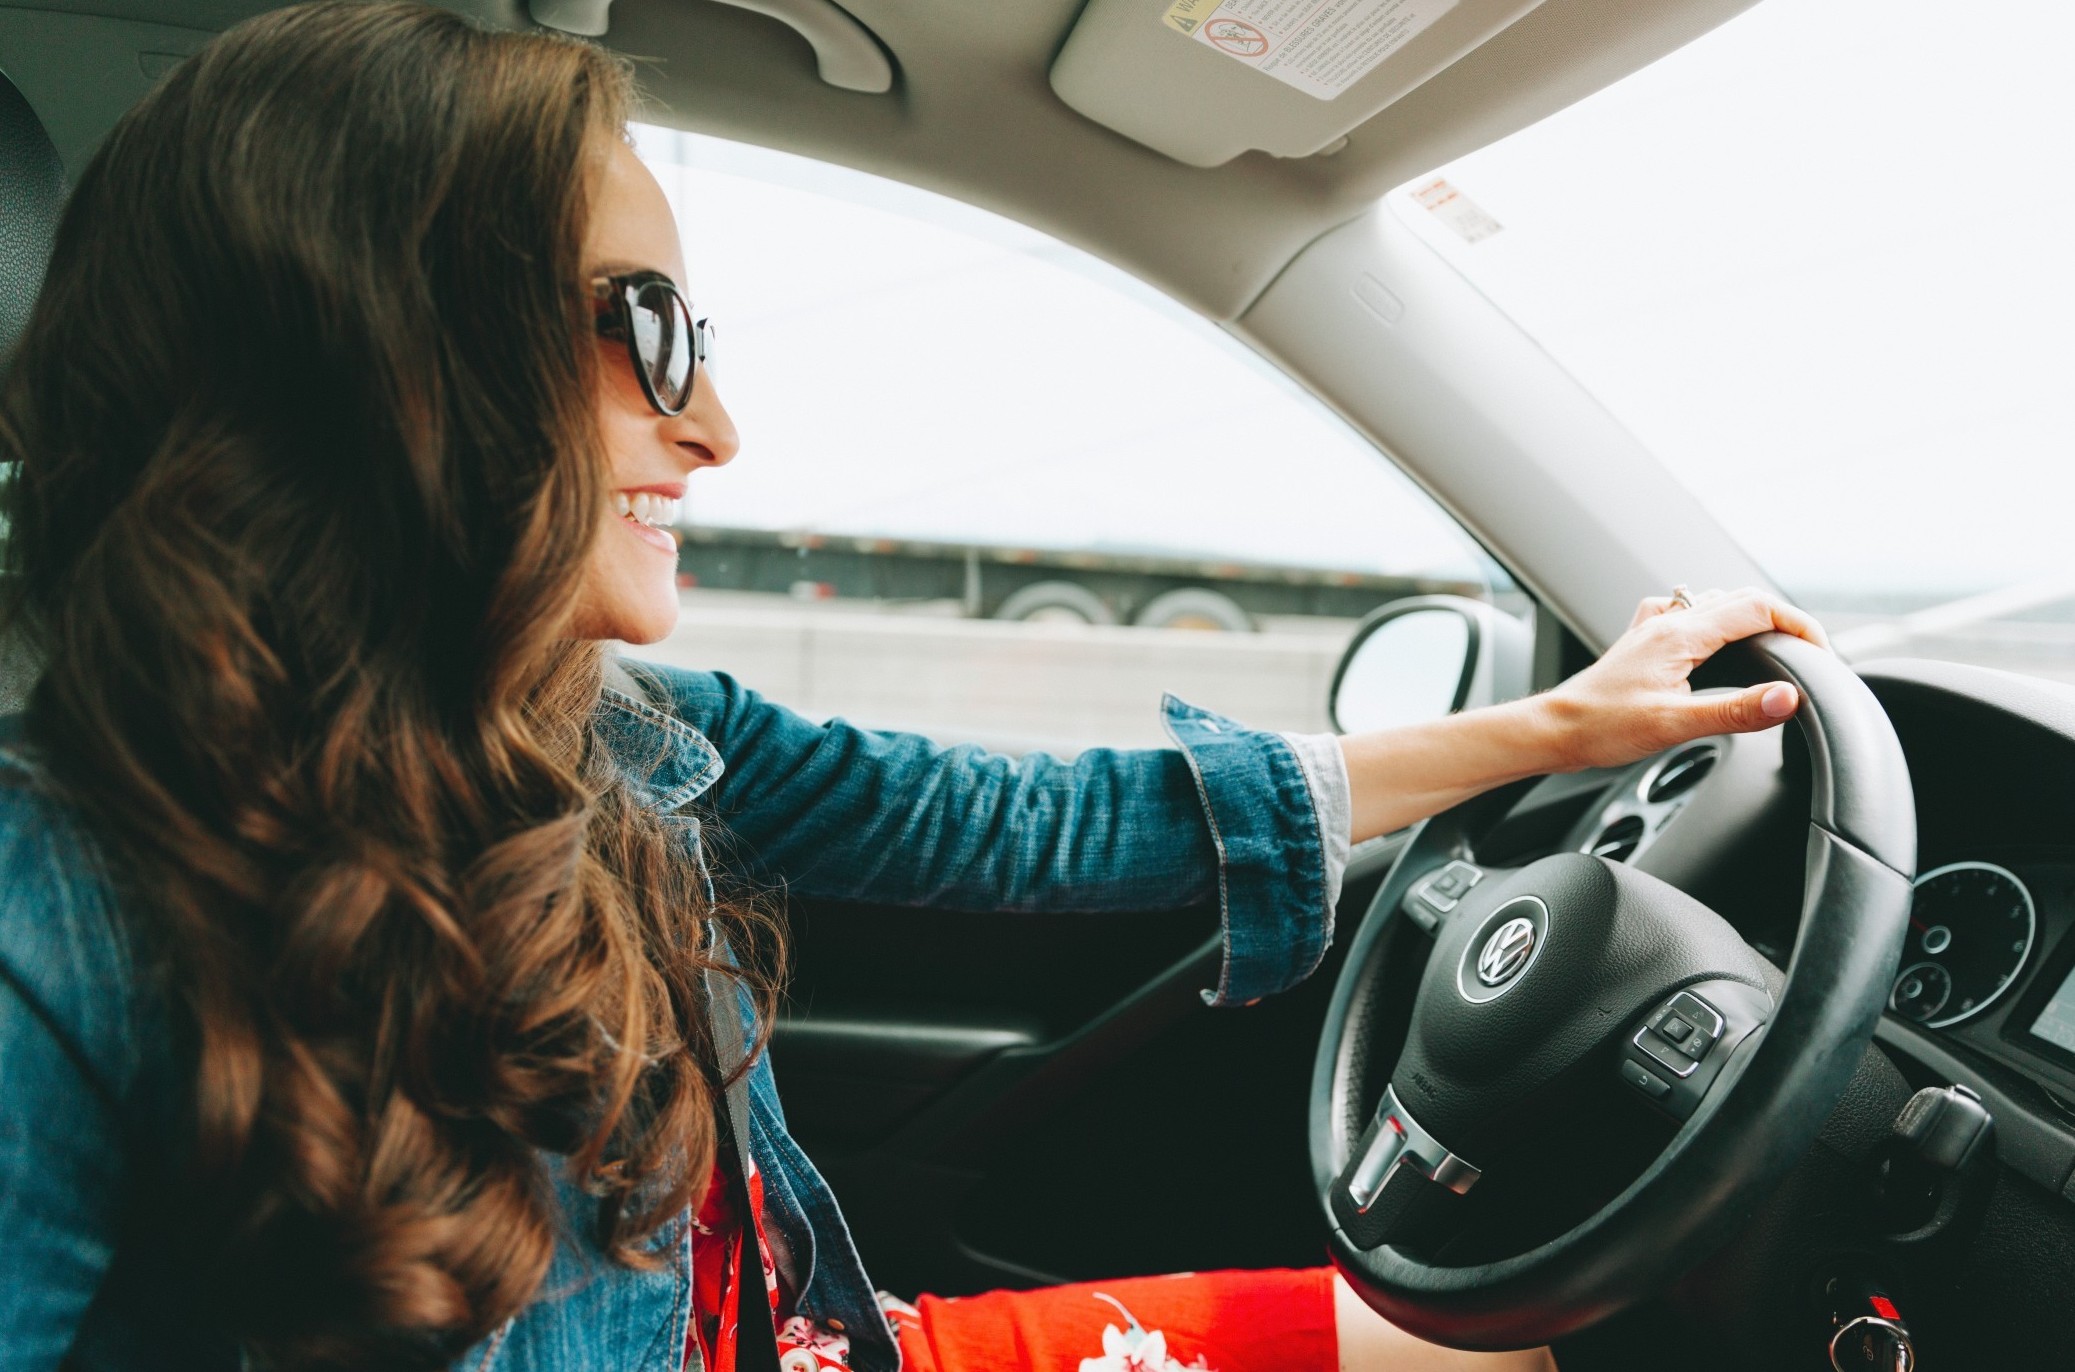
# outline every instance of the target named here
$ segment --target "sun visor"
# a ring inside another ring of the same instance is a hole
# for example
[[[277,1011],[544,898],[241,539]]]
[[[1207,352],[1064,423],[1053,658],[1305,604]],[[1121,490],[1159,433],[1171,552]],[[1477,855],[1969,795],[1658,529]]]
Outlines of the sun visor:
[[[1286,158],[1320,152],[1537,6],[1542,0],[1089,0],[1051,71],[1051,85],[1065,103],[1088,118],[1183,163],[1210,168],[1256,148]]]

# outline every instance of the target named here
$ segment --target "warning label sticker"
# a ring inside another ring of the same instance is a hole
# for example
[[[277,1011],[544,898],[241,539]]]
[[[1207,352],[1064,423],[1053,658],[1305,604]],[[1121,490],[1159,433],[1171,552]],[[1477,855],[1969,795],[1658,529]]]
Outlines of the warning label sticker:
[[[1162,17],[1165,25],[1315,98],[1330,101],[1455,7],[1458,0],[1174,0]]]
[[[1412,199],[1433,214],[1435,218],[1458,234],[1467,243],[1476,243],[1501,231],[1504,226],[1444,178],[1436,178],[1411,192]]]

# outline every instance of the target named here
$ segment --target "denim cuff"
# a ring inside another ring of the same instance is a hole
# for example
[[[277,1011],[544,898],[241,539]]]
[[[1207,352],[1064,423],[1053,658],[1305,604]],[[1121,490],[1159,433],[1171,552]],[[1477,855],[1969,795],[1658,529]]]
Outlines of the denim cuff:
[[[1249,729],[1217,714],[1194,707],[1169,694],[1162,701],[1164,727],[1189,763],[1219,859],[1219,893],[1225,956],[1217,988],[1203,993],[1211,1006],[1243,1005],[1298,984],[1318,966],[1333,934],[1333,881],[1328,872],[1326,829],[1310,778],[1296,746],[1281,733]]]
[[[1327,908],[1336,910],[1351,849],[1352,811],[1351,783],[1338,735],[1331,733],[1297,733],[1284,731],[1281,736],[1291,745],[1303,766],[1319,821],[1323,843],[1326,880]]]

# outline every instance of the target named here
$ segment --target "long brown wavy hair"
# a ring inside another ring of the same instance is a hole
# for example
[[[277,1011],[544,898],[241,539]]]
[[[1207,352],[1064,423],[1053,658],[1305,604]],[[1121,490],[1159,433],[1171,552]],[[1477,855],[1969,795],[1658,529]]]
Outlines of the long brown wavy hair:
[[[604,140],[625,135],[628,72],[595,46],[544,34],[494,31],[423,5],[327,1],[241,23],[181,65],[116,127],[79,179],[41,296],[0,395],[0,460],[9,461],[6,620],[45,660],[27,710],[30,742],[98,840],[194,1039],[192,1164],[209,1319],[271,1366],[432,1368],[490,1331],[537,1292],[558,1236],[548,1154],[597,1200],[596,1237],[622,1264],[658,1264],[657,1230],[703,1189],[715,1156],[714,1091],[700,997],[717,927],[768,1024],[782,940],[754,901],[711,902],[680,827],[644,808],[595,735],[602,651],[565,636],[611,480],[591,410],[598,350],[580,280],[587,189]]]

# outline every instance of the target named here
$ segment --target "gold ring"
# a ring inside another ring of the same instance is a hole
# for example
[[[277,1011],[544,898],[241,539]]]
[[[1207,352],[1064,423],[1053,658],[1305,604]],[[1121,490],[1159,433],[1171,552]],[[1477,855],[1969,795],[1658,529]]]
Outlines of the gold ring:
[[[1677,584],[1672,589],[1670,610],[1682,610],[1692,608],[1694,603],[1687,587],[1683,584]]]

